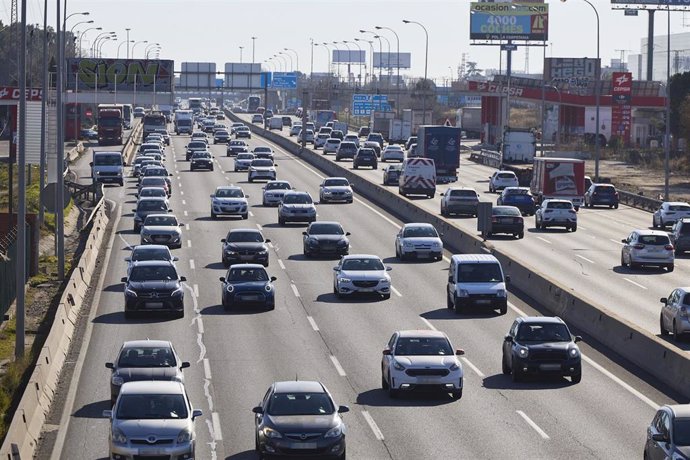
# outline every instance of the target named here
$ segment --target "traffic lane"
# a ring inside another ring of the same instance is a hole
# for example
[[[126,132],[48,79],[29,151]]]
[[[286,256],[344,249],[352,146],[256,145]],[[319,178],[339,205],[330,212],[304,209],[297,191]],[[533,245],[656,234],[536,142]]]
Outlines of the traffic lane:
[[[91,150],[87,150],[78,157],[74,162],[69,165],[69,167],[77,176],[78,182],[81,184],[92,184],[91,168],[90,164],[92,160],[92,150],[101,150],[108,151],[117,150],[122,151],[124,145],[106,146],[100,147],[96,142],[92,143],[90,142],[84,145]],[[124,138],[129,140],[132,130],[125,130]]]

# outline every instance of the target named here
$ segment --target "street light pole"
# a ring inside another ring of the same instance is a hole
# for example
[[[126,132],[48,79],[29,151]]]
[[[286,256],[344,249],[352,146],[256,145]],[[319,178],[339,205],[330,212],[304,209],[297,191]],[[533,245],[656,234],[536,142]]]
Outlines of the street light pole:
[[[239,46],[240,56],[240,63],[244,62],[243,61],[243,48],[244,48],[243,46]]]
[[[310,38],[310,80],[314,79],[313,78],[313,59],[314,43],[314,39],[312,38]]]
[[[371,40],[364,40],[359,38],[355,38],[355,41],[363,41],[368,43],[370,48],[370,72],[372,72],[370,79],[370,82],[373,81],[373,56],[374,52],[373,41]],[[365,77],[365,86],[366,84],[366,75]]]
[[[134,52],[137,45],[143,43],[148,43],[148,40],[141,40],[143,41],[138,41],[133,44],[131,51],[131,58],[133,59],[135,55]]]
[[[252,36],[251,38],[252,42],[252,63],[256,62],[255,61],[255,42],[257,38],[256,36]]]
[[[290,51],[294,53],[295,54],[296,62],[295,70],[298,71],[299,71],[299,57],[297,51],[293,49],[289,48],[284,48],[284,51]]]
[[[428,46],[429,42],[428,37],[428,32],[426,28],[420,23],[415,21],[403,20],[403,23],[408,24],[412,23],[418,25],[424,30],[426,39],[425,50],[425,67],[424,74],[425,86],[427,82],[428,58]],[[423,124],[426,124],[426,92],[423,87],[424,94],[423,95]]]
[[[99,50],[98,54],[101,59],[102,57],[102,49],[104,45],[105,44],[109,41],[107,40],[117,41],[117,38],[115,37],[106,37],[106,39],[102,40],[99,46]]]
[[[125,41],[121,42],[117,49],[117,58],[119,59],[120,50],[122,46],[126,44],[129,45],[130,41]]]
[[[396,66],[397,70],[396,87],[397,98],[396,103],[397,117],[400,118],[400,56],[399,37],[397,33],[392,28],[383,26],[375,26],[376,29],[381,30],[381,29],[390,31],[395,35],[396,39]],[[390,59],[388,64],[390,67]]]
[[[129,31],[130,33],[131,28],[126,28],[126,42],[125,42],[127,45],[127,53],[126,57],[129,61],[130,56],[129,49],[129,44],[133,42],[133,41],[134,40],[130,41]],[[119,57],[119,47],[118,49],[118,59]]]
[[[144,52],[144,57],[146,58],[148,57],[148,53],[150,50],[150,48],[154,48],[160,46],[160,43],[151,43],[146,46]]]
[[[88,28],[81,33],[79,37],[79,56],[81,59],[82,55],[82,40],[85,33],[91,30],[102,30],[102,27],[91,27],[93,28]]]
[[[356,46],[360,52],[358,56],[359,72],[359,79],[358,83],[361,88],[362,85],[362,67],[363,61],[359,60],[362,55],[362,51],[363,51],[360,45],[355,41],[346,41],[343,43],[347,43],[352,44]],[[357,40],[356,38],[353,40]]]
[[[670,6],[668,6],[667,13],[667,74],[665,114],[666,119],[665,128],[665,144],[664,151],[665,155],[664,162],[665,169],[664,192],[664,200],[669,202],[670,188],[670,155],[671,133],[670,129],[671,121],[671,106],[670,102],[671,94],[671,82],[670,59],[671,37],[671,25]]]

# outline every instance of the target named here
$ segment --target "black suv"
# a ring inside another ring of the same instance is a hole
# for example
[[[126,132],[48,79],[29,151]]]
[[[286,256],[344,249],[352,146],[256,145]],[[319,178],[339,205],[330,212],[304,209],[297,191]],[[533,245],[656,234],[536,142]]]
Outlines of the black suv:
[[[610,184],[592,184],[585,193],[584,198],[584,206],[589,208],[599,205],[609,206],[611,208],[618,208],[619,204],[619,195],[615,187]]]
[[[502,347],[502,370],[504,374],[512,374],[513,382],[519,382],[526,374],[570,376],[572,384],[580,383],[581,379],[581,354],[576,342],[582,341],[580,336],[572,336],[566,324],[559,317],[520,317],[515,320],[504,339]]]
[[[197,151],[193,153],[191,158],[190,169],[192,171],[199,169],[207,169],[213,171],[214,169],[213,160],[213,156],[207,151]]]
[[[267,244],[271,239],[265,239],[261,232],[255,229],[231,229],[225,238],[220,241],[223,243],[222,252],[222,263],[226,267],[236,263],[252,263],[261,264],[265,267],[269,267],[269,257]]]
[[[690,250],[690,218],[681,218],[674,224],[670,233],[670,237],[675,250],[675,255],[681,255],[685,252]]]
[[[377,158],[376,154],[374,150],[370,148],[359,148],[353,159],[353,168],[357,169],[361,166],[370,166],[374,169],[377,169]]]
[[[180,318],[184,316],[184,289],[181,282],[187,281],[185,277],[179,277],[175,265],[168,261],[142,261],[133,263],[129,276],[121,279],[124,284],[125,307],[124,312],[125,318],[130,318],[135,312],[152,311],[150,312],[167,311]]]

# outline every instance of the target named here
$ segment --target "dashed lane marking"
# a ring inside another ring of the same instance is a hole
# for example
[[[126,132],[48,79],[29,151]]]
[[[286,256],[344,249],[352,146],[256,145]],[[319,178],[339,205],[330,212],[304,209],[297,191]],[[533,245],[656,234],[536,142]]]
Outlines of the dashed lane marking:
[[[391,285],[391,291],[396,295],[399,297],[402,297],[402,295],[395,287]]]
[[[284,264],[282,260],[280,259],[278,259],[278,263],[282,270],[285,270],[286,269]]]
[[[544,439],[550,439],[548,435],[530,418],[522,411],[518,410],[515,412],[531,427]]]
[[[195,263],[194,259],[190,259],[189,262],[190,268],[191,270],[195,270]]]
[[[341,365],[340,364],[338,360],[334,355],[330,355],[330,358],[336,370],[341,377],[345,377],[346,375],[345,371]]]
[[[469,367],[481,378],[485,378],[485,374],[481,372],[478,368],[465,357],[462,357],[461,360]]]
[[[595,262],[581,255],[577,255],[575,256],[590,263],[591,264],[595,264]]]
[[[385,440],[383,434],[379,428],[371,415],[367,411],[363,410],[362,414],[377,440],[381,441]]]
[[[315,321],[312,316],[307,316],[308,321],[310,324],[313,330],[318,332],[319,330],[319,329]]]
[[[628,278],[624,277],[623,278],[624,280],[642,289],[647,290],[648,288]]]
[[[537,239],[538,239],[548,244],[553,244],[550,241],[542,237],[538,236],[537,235]]]

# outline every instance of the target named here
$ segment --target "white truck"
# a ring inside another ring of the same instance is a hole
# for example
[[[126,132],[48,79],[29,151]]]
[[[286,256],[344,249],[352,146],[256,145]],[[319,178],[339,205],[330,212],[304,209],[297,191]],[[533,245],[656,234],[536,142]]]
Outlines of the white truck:
[[[519,128],[508,128],[504,131],[502,144],[501,147],[502,159],[504,163],[532,163],[536,152],[536,134],[533,129]]]
[[[403,196],[411,195],[425,195],[429,198],[433,198],[436,192],[436,167],[433,159],[427,158],[416,157],[414,158],[408,158],[403,161],[402,168],[399,178],[399,194]]]
[[[346,122],[334,121],[333,128],[333,130],[338,130],[342,132],[344,136],[348,134],[348,125]]]
[[[388,142],[391,143],[402,144],[406,142],[408,138],[412,135],[412,123],[409,121],[394,119],[390,121],[388,135]]]
[[[175,110],[174,121],[175,132],[178,136],[183,133],[192,135],[193,129],[193,110]]]

